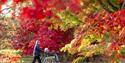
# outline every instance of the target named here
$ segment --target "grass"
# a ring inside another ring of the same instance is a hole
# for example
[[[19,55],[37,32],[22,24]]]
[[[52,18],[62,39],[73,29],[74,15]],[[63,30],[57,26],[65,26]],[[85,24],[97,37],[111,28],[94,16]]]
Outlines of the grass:
[[[22,58],[22,63],[32,63],[33,59],[33,57],[31,56],[25,56],[23,57]]]

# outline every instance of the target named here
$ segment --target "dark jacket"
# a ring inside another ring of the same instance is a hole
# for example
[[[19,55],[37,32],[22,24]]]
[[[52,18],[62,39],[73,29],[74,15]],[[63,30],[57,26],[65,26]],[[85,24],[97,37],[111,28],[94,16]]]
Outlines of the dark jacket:
[[[36,44],[34,51],[34,56],[40,56],[41,54],[40,55],[41,51],[39,44]]]

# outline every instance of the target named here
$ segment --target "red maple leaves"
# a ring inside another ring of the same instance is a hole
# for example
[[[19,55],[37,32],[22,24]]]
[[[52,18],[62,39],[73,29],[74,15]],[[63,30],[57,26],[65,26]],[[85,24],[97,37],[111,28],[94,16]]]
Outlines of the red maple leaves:
[[[32,0],[34,6],[31,7],[29,6],[22,8],[21,13],[19,17],[20,17],[20,21],[21,27],[24,31],[26,31],[22,34],[24,36],[22,37],[28,38],[31,33],[33,34],[33,35],[32,39],[31,39],[24,41],[21,42],[20,40],[17,44],[20,46],[16,46],[17,48],[18,49],[24,48],[22,49],[25,51],[22,51],[26,54],[31,54],[34,46],[34,42],[37,40],[40,40],[41,44],[40,46],[42,49],[42,50],[46,47],[48,47],[52,52],[52,50],[56,52],[58,52],[60,48],[64,46],[65,44],[69,43],[72,38],[73,37],[71,32],[73,31],[71,30],[67,30],[66,32],[62,31],[59,29],[55,30],[50,28],[52,24],[50,19],[52,18],[50,17],[54,17],[57,15],[55,14],[54,14],[53,10],[59,11],[66,10],[67,5],[71,11],[75,13],[78,13],[80,9],[78,2],[77,3],[76,5],[76,1],[78,0],[72,0],[68,1],[58,0]],[[23,0],[17,0],[14,2],[19,2]],[[29,33],[25,35],[25,32]],[[18,41],[19,38],[15,39]],[[65,4],[66,1],[66,6]],[[21,38],[23,39],[25,38]]]
[[[6,0],[0,0],[0,3],[6,3],[8,1]]]
[[[17,3],[25,1],[23,0],[13,0],[13,2]]]

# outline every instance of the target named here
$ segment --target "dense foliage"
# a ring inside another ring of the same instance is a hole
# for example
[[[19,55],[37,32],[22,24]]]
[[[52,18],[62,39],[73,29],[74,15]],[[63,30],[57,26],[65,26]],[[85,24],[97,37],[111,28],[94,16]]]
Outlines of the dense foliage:
[[[3,63],[20,63],[21,62],[20,58],[21,60],[21,55],[19,55],[20,51],[20,50],[7,49],[2,49],[4,50],[0,50],[0,62]]]
[[[70,53],[73,57],[73,62],[76,63],[80,61],[83,61],[89,57],[94,57],[94,55],[99,55],[108,58],[106,61],[108,61],[111,63],[116,62],[120,62],[120,60],[124,58],[125,48],[125,35],[125,6],[125,0],[12,0],[12,1],[11,5],[7,4],[9,0],[0,0],[0,10],[1,8],[0,15],[1,19],[0,24],[0,48],[11,48],[18,49],[22,50],[23,54],[32,54],[33,48],[36,40],[40,40],[41,45],[40,46],[43,51],[45,47],[49,48],[51,52],[52,51],[60,53],[60,50],[64,52]],[[5,16],[7,12],[12,16],[10,18],[6,18],[6,16]],[[3,9],[4,5],[8,6],[6,7],[8,8]],[[8,10],[6,13],[6,9]]]
[[[91,15],[86,19],[86,23],[81,27],[79,28],[82,30],[78,31],[83,33],[78,33],[76,38],[71,41],[71,43],[66,45],[62,50],[68,50],[68,52],[72,54],[76,54],[81,56],[82,54],[83,58],[85,58],[89,56],[101,54],[102,54],[106,55],[105,54],[111,58],[115,59],[113,60],[114,62],[118,60],[118,59],[122,59],[124,57],[123,52],[125,47],[123,46],[125,45],[124,38],[125,40],[124,35],[124,14],[125,10],[124,9],[119,11],[118,11],[114,13],[109,13],[105,11],[99,12],[101,13],[96,13]],[[105,53],[106,52],[108,53]],[[120,56],[117,56],[118,55]]]
[[[73,28],[79,25],[80,23],[80,21],[74,14],[79,12],[80,10],[80,8],[76,1],[71,0],[67,1],[61,1],[55,0],[56,1],[49,0],[45,0],[41,1],[37,0],[32,0],[32,6],[21,7],[23,8],[20,11],[19,20],[20,18],[21,30],[20,29],[21,33],[17,33],[17,38],[14,38],[12,43],[16,49],[23,49],[25,54],[30,54],[32,53],[35,42],[35,40],[40,40],[41,44],[40,47],[41,45],[42,50],[46,47],[47,47],[51,50],[56,51],[54,52],[59,52],[59,49],[65,45],[65,44],[69,43],[72,38],[73,33]],[[77,8],[76,9],[72,9],[72,6],[70,5],[74,5],[73,7]],[[68,5],[69,9],[67,11],[66,9]],[[77,10],[79,11],[75,12],[73,11]],[[54,25],[56,22],[57,26]],[[66,18],[72,18],[70,19],[66,20],[68,19]],[[65,2],[66,5],[64,5],[64,2]],[[56,11],[57,13],[54,12]],[[71,10],[72,12],[70,12]],[[63,17],[65,18],[62,18]],[[29,46],[26,46],[27,45]]]

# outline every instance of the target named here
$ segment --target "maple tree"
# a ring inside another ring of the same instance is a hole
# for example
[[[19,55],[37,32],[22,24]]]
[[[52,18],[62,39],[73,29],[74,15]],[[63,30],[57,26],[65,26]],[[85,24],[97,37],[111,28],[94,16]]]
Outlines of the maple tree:
[[[124,31],[123,33],[124,27],[124,19],[123,15],[124,13],[124,9],[120,10],[122,6],[123,9],[123,5],[122,4],[124,3],[123,0],[119,1],[120,2],[121,3],[117,3],[118,1],[115,0],[113,1],[108,1],[104,0],[104,1],[101,0],[101,4],[103,1],[104,6],[103,6],[106,11],[102,10],[104,11],[95,12],[91,14],[85,19],[85,23],[82,25],[77,29],[76,30],[74,38],[71,42],[70,44],[64,45],[66,46],[62,48],[61,51],[68,52],[73,55],[77,55],[77,56],[73,62],[76,63],[79,61],[84,61],[82,60],[88,57],[92,57],[93,55],[97,55],[104,54],[104,55],[110,57],[108,58],[112,58],[112,61],[110,62],[120,62],[121,59],[124,58],[123,52],[124,50]],[[105,4],[106,6],[110,6],[112,3],[113,5],[118,4],[116,5],[117,9],[114,9],[114,7],[110,8],[110,7],[105,8]],[[113,12],[115,13],[111,13],[107,12],[107,10]],[[105,52],[109,52],[107,53],[105,54]],[[119,10],[118,7],[117,8],[118,5],[119,7]],[[108,3],[109,3],[111,4],[107,4]],[[100,4],[100,1],[99,2]],[[108,8],[110,9],[107,9]]]
[[[16,38],[13,39],[12,43],[16,49],[22,49],[25,54],[31,54],[33,50],[34,45],[36,40],[40,40],[41,44],[40,46],[42,49],[42,50],[46,47],[47,47],[51,50],[49,51],[54,50],[55,52],[59,52],[59,49],[69,42],[72,38],[73,33],[73,28],[79,25],[80,24],[80,20],[73,14],[77,13],[76,14],[80,11],[74,12],[71,7],[71,5],[75,5],[73,6],[76,7],[76,10],[80,10],[80,8],[78,2],[75,2],[75,0],[63,1],[63,0],[60,1],[56,0],[55,1],[49,0],[45,0],[41,1],[37,0],[32,0],[32,6],[28,6],[24,7],[21,8],[19,17],[20,21],[19,21],[21,26],[19,30],[20,32],[15,35]],[[55,22],[57,22],[62,24],[59,24],[59,25],[56,23],[57,24],[57,26],[53,25],[55,24]],[[69,10],[65,11],[68,4]],[[63,16],[71,18],[71,19],[66,18],[62,18]],[[64,5],[64,3],[64,2],[67,3],[67,5]],[[64,16],[63,14],[63,12],[65,12]],[[65,25],[66,23],[66,26],[62,26]],[[59,13],[54,13],[57,12]],[[64,8],[62,7],[64,6]],[[60,13],[61,11],[62,13]],[[57,4],[58,3],[60,4]],[[69,12],[70,11],[72,12]],[[66,14],[67,13],[69,14]],[[58,21],[55,21],[56,20]],[[67,26],[68,25],[70,26]],[[66,27],[68,28],[65,28]],[[27,45],[29,46],[26,46]]]
[[[124,40],[124,31],[123,33],[124,29],[124,15],[123,15],[125,11],[124,9],[122,10],[120,10],[114,13],[109,13],[105,11],[102,11],[102,12],[91,15],[86,19],[86,23],[81,27],[79,28],[81,29],[75,38],[75,39],[72,40],[71,43],[66,45],[62,50],[66,51],[66,49],[69,53],[74,54],[81,55],[86,58],[86,57],[94,55],[103,54],[106,52],[109,52],[107,53],[106,54],[107,55],[111,58],[113,56],[115,57],[111,59],[115,59],[112,61],[115,62],[118,60],[123,58],[124,56],[122,52],[121,54],[121,50],[125,49],[124,48],[125,43]]]
[[[9,48],[12,44],[13,46],[12,48],[18,49],[22,49],[23,54],[29,55],[27,54],[32,54],[33,48],[36,40],[40,40],[41,45],[40,46],[42,50],[46,47],[47,47],[51,50],[49,51],[61,52],[59,51],[61,48],[61,51],[67,52],[73,55],[75,59],[73,62],[76,63],[77,61],[86,59],[87,57],[91,57],[95,55],[103,55],[107,57],[112,59],[112,62],[119,62],[123,57],[124,59],[125,38],[124,34],[125,30],[125,13],[124,4],[124,0],[13,0],[12,5],[8,6],[13,9],[11,9],[10,14],[12,15],[10,19],[3,22],[1,20],[0,25],[0,37],[1,41],[2,45],[0,45],[0,47],[4,47],[6,43]],[[1,14],[5,12],[2,11],[4,11],[1,7],[9,1],[7,0],[0,0],[0,4]],[[9,38],[4,38],[2,37],[7,37],[10,36],[9,40],[3,43],[2,41],[6,40]],[[7,22],[11,23],[10,24],[9,26]],[[9,45],[8,42],[12,42]],[[4,24],[7,23],[7,26]],[[6,16],[2,16],[0,17],[4,17]],[[16,24],[12,24],[15,23],[16,21]]]

